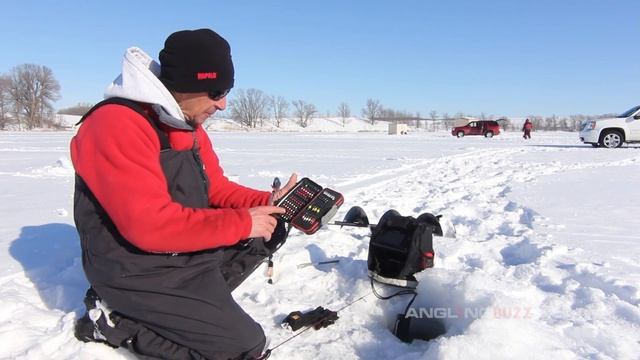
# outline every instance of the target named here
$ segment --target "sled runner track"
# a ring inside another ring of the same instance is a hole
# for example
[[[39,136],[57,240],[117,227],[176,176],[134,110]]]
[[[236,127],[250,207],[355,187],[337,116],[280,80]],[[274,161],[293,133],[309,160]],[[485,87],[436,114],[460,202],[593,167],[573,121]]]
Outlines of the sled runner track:
[[[430,186],[426,182],[427,178],[433,184],[443,184],[449,189],[457,188],[455,181],[461,181],[465,184],[475,178],[472,173],[483,171],[488,175],[496,175],[489,171],[502,161],[508,160],[513,155],[529,152],[540,152],[561,151],[564,149],[530,148],[504,149],[500,148],[479,150],[466,153],[424,160],[420,160],[413,164],[405,164],[396,168],[388,169],[351,180],[336,183],[335,187],[343,190],[347,195],[346,200],[384,187],[391,183],[402,183],[404,179],[418,180],[422,179],[426,189]],[[534,180],[540,176],[553,174],[564,171],[616,166],[624,166],[640,164],[640,156],[635,156],[630,158],[614,162],[609,161],[576,163],[562,166],[558,165],[550,167],[546,164],[529,166],[528,170],[536,171],[526,171],[516,162],[507,166],[515,173],[511,178],[504,179],[506,184],[513,182],[526,182]],[[422,176],[410,176],[417,172]]]
[[[386,186],[390,182],[397,181],[404,176],[417,172],[446,168],[446,165],[453,161],[461,161],[470,160],[480,155],[485,154],[508,156],[519,151],[512,149],[486,149],[460,154],[422,160],[418,160],[411,164],[407,163],[395,168],[382,170],[374,174],[369,174],[350,180],[335,183],[336,188],[344,189],[343,191],[355,196],[360,193],[365,193],[374,189]]]
[[[551,222],[532,209],[510,200],[507,195],[514,184],[535,181],[543,176],[561,174],[565,172],[606,167],[623,167],[640,164],[640,158],[634,152],[630,158],[613,161],[594,161],[535,163],[521,161],[514,155],[541,152],[561,152],[567,149],[525,148],[486,150],[426,160],[413,166],[389,171],[378,177],[372,176],[364,180],[378,180],[357,191],[350,192],[346,197],[348,203],[358,204],[375,213],[372,220],[381,215],[377,209],[400,208],[400,212],[416,216],[422,212],[444,213],[453,221],[458,233],[457,239],[442,239],[435,243],[437,264],[434,272],[421,274],[422,283],[419,292],[437,294],[430,298],[418,298],[416,306],[445,308],[454,303],[462,309],[491,309],[493,316],[508,316],[500,312],[510,310],[510,316],[527,316],[519,319],[526,322],[532,317],[538,319],[540,333],[549,335],[548,344],[552,344],[554,334],[577,344],[573,351],[580,356],[599,354],[618,358],[620,354],[616,348],[603,349],[598,338],[583,338],[580,331],[573,332],[571,326],[587,331],[582,309],[602,300],[607,310],[595,313],[595,321],[606,322],[618,314],[624,314],[621,319],[639,319],[640,291],[638,285],[609,274],[605,265],[585,259],[581,249],[555,244],[552,237],[543,229],[537,229],[536,224]],[[448,319],[449,328],[456,329],[450,335],[465,334],[473,319]],[[601,333],[609,342],[620,344],[619,335]],[[510,295],[496,299],[492,289],[505,289]],[[443,291],[436,283],[452,286],[457,290]],[[409,202],[423,205],[412,208],[401,208]],[[563,319],[567,327],[558,330],[558,319]],[[631,234],[622,237],[631,239],[638,237]],[[478,160],[478,156],[491,159],[487,161]],[[629,341],[634,335],[629,334],[624,337]],[[475,275],[480,270],[482,277]],[[466,300],[467,297],[480,300]]]

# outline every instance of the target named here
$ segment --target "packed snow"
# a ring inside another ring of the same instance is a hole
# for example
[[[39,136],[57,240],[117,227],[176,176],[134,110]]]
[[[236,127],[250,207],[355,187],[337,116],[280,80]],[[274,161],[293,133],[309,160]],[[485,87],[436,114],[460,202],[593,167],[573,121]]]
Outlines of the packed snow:
[[[285,315],[294,310],[309,310],[319,306],[337,310],[367,294],[339,313],[340,319],[328,328],[308,331],[274,350],[273,359],[638,359],[640,352],[640,205],[640,147],[628,146],[618,149],[596,149],[578,142],[576,133],[533,133],[532,140],[524,141],[518,133],[505,133],[490,139],[479,137],[456,138],[445,132],[392,136],[382,132],[209,132],[227,175],[245,185],[267,190],[275,175],[285,181],[292,171],[343,193],[346,201],[335,219],[340,219],[351,206],[362,206],[373,223],[389,208],[414,217],[426,212],[444,215],[455,226],[455,237],[435,237],[436,267],[417,274],[419,295],[412,307],[419,310],[440,309],[447,334],[429,342],[402,343],[390,331],[397,314],[402,312],[409,298],[380,301],[371,294],[366,268],[369,233],[368,229],[328,227],[309,237],[295,230],[276,255],[274,285],[268,285],[263,266],[233,293],[237,301],[264,327],[273,348],[293,335],[278,325]],[[126,350],[78,342],[73,335],[74,322],[83,312],[82,301],[87,282],[82,271],[79,243],[73,221],[73,171],[67,147],[73,132],[61,132],[0,132],[0,263],[0,359],[134,359]],[[339,259],[338,263],[297,268],[299,264]]]

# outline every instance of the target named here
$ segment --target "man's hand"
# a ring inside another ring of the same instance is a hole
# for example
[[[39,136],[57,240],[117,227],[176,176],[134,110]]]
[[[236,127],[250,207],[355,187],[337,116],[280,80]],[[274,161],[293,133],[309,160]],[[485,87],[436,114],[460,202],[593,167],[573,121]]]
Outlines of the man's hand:
[[[271,214],[284,214],[286,209],[274,206],[257,206],[259,207],[250,208],[249,211],[252,222],[251,231],[248,238],[253,238],[262,237],[266,241],[270,240],[276,226],[277,222],[276,218]]]
[[[297,179],[297,174],[293,173],[288,181],[285,186],[279,189],[274,190],[274,191],[271,196],[269,202],[269,204],[273,204],[283,197],[285,194],[295,186],[298,180]]]

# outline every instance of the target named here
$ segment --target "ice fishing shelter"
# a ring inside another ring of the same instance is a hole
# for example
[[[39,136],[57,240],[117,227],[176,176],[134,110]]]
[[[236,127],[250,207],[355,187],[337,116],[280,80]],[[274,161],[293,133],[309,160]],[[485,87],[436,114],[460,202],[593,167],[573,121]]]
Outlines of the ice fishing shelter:
[[[407,134],[408,132],[408,128],[407,124],[405,124],[394,122],[390,122],[389,125],[388,130],[388,134],[393,135],[398,135]]]

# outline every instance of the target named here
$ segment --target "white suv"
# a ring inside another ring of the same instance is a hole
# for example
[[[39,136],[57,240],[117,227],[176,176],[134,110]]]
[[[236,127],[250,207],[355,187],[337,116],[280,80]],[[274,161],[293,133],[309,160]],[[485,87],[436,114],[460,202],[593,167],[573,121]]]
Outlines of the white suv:
[[[614,118],[609,118],[584,121],[581,124],[579,136],[582,143],[589,143],[595,147],[618,148],[625,142],[629,143],[636,142],[640,142],[640,106],[636,106]]]

